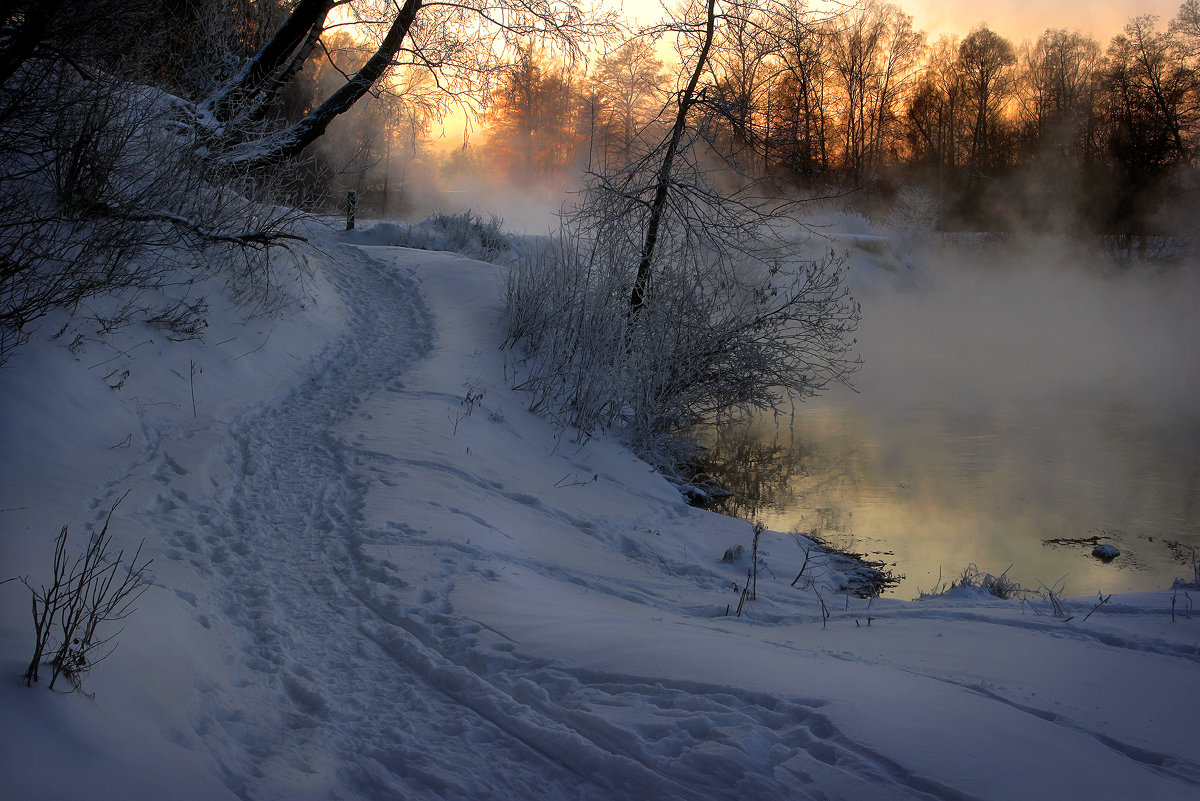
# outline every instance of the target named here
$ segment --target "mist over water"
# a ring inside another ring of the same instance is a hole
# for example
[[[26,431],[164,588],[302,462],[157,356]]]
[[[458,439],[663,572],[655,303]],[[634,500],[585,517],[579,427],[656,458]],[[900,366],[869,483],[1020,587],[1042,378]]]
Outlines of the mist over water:
[[[1065,239],[1028,240],[999,246],[934,247],[913,269],[881,270],[863,253],[852,255],[852,279],[863,308],[858,340],[866,363],[854,381],[857,393],[840,387],[801,405],[792,417],[758,420],[750,431],[721,431],[718,450],[750,437],[760,456],[769,451],[786,477],[732,481],[774,487],[758,503],[743,497],[741,512],[761,517],[775,531],[814,531],[836,544],[881,554],[908,578],[895,592],[903,598],[957,577],[969,563],[996,575],[1012,565],[1009,575],[1028,587],[1066,577],[1071,594],[1163,588],[1192,569],[1180,562],[1200,540],[1200,314],[1200,276],[1194,264],[1118,266],[1096,249]],[[1108,565],[1093,558],[1091,544],[1045,545],[1045,539],[1092,539],[1117,545],[1123,555]]]

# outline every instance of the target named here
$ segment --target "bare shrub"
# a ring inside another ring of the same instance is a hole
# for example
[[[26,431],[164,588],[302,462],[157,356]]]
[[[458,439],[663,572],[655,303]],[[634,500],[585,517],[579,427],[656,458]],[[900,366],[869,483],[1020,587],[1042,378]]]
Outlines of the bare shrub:
[[[1173,588],[1195,588],[1200,589],[1200,560],[1197,555],[1197,550],[1194,546],[1191,550],[1191,565],[1193,569],[1193,578],[1189,581],[1183,578],[1177,578],[1173,583]]]
[[[1069,621],[1074,618],[1069,612],[1063,599],[1065,591],[1065,575],[1055,582],[1052,586],[1048,586],[1039,580],[1040,589],[1037,596],[1048,601],[1052,615],[1056,617],[1064,618],[1064,622]],[[1027,599],[1030,607],[1037,615],[1046,614],[1043,610],[1039,609],[1032,601]]]
[[[949,585],[944,584],[940,572],[938,580],[932,590],[919,590],[919,599],[933,598],[949,594],[961,588],[984,593],[1003,600],[1021,600],[1031,591],[1008,577],[1008,573],[1012,568],[1012,564],[998,576],[980,570],[975,563],[970,563],[962,572],[958,578],[951,581]]]
[[[40,669],[45,663],[51,667],[50,690],[61,675],[75,688],[80,690],[87,673],[116,649],[115,638],[120,632],[100,634],[102,624],[122,620],[134,611],[133,604],[150,585],[144,573],[152,560],[140,561],[141,545],[127,561],[123,549],[113,557],[108,553],[111,542],[109,526],[119,499],[110,510],[102,530],[91,538],[84,551],[73,559],[67,556],[67,526],[63,527],[56,538],[49,582],[34,586],[26,576],[19,579],[30,590],[35,639],[34,652],[24,676],[27,687],[39,680]]]

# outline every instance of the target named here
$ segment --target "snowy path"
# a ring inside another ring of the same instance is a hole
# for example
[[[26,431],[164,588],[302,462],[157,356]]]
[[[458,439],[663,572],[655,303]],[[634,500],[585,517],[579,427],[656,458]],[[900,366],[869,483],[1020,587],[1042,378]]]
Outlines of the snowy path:
[[[431,324],[411,279],[347,247],[342,271],[335,281],[356,313],[351,332],[284,401],[239,418],[227,432],[232,445],[212,473],[216,490],[208,500],[174,496],[171,481],[187,472],[164,453],[157,477],[164,485],[158,516],[180,553],[211,580],[211,596],[194,601],[197,620],[219,629],[239,663],[234,687],[201,678],[192,738],[216,757],[229,790],[244,798],[407,797],[412,794],[446,798],[738,798],[748,792],[805,797],[798,786],[835,763],[839,786],[873,781],[952,798],[928,782],[910,781],[897,766],[840,736],[815,704],[784,701],[727,687],[574,671],[530,661],[502,641],[481,655],[479,624],[455,613],[447,601],[457,575],[490,573],[478,563],[489,552],[431,538],[397,524],[374,530],[362,517],[373,462],[397,461],[464,485],[483,485],[517,506],[538,509],[540,502],[472,477],[444,462],[395,457],[355,448],[342,435],[373,416],[359,409],[376,391],[390,396],[390,418],[403,426],[405,406],[456,403],[454,396],[404,391],[404,372],[430,350]],[[629,603],[655,600],[635,584],[547,561],[507,554],[509,562],[557,579],[592,585]],[[394,576],[395,564],[369,555],[381,547],[397,561],[421,563],[418,588]]]
[[[566,794],[582,780],[542,752],[544,744],[503,729],[506,700],[464,674],[420,640],[429,632],[360,599],[366,564],[358,558],[357,545],[380,535],[363,529],[360,512],[365,490],[354,452],[336,433],[367,393],[395,390],[407,366],[427,349],[428,323],[413,283],[346,247],[341,253],[350,265],[336,280],[357,313],[351,333],[284,402],[249,415],[233,424],[223,483],[209,503],[180,505],[184,518],[173,521],[176,545],[214,579],[215,610],[196,609],[206,622],[220,617],[244,671],[244,686],[205,685],[195,735],[219,757],[229,788],[246,798],[315,798],[352,792],[368,797],[418,788],[443,797],[476,797],[475,777],[486,777],[489,794],[514,798]],[[279,710],[266,721],[242,713],[248,707]],[[270,776],[264,787],[254,779]]]

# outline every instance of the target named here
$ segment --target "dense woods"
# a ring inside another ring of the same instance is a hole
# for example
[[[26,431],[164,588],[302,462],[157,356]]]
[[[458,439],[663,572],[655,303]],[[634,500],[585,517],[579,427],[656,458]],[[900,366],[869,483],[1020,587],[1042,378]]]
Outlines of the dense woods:
[[[748,179],[773,183],[778,191],[847,196],[870,209],[908,187],[923,187],[936,199],[944,229],[1033,229],[1132,234],[1174,231],[1188,222],[1172,214],[1170,199],[1194,191],[1200,91],[1200,3],[1188,0],[1167,25],[1149,15],[1132,19],[1106,44],[1077,32],[1051,28],[1032,41],[1014,42],[982,25],[962,35],[928,39],[898,4],[867,0],[835,17],[794,0],[784,3],[722,3],[717,6],[718,30],[700,87],[704,95],[695,112],[714,161],[733,166]],[[507,82],[490,96],[487,121],[497,133],[487,151],[490,160],[538,171],[614,168],[614,158],[636,159],[639,147],[662,139],[671,121],[673,99],[687,78],[688,65],[664,65],[641,37],[616,46],[584,72],[542,58],[539,75],[555,75],[555,90],[517,96],[512,88],[530,84],[527,66],[516,66]],[[511,149],[512,131],[519,129],[539,145],[539,159]]]
[[[731,0],[717,4],[716,37],[699,87],[705,96],[696,111],[713,157],[783,191],[833,196],[852,192],[860,205],[886,202],[904,187],[923,186],[937,200],[943,228],[1058,228],[1123,234],[1170,230],[1179,223],[1164,211],[1164,199],[1192,189],[1200,112],[1200,1],[1186,0],[1171,21],[1136,16],[1106,43],[1074,31],[1050,29],[1030,41],[1012,41],[985,27],[930,39],[898,3],[864,0],[836,14],[803,0]],[[352,187],[393,213],[403,213],[415,187],[480,171],[523,181],[621,168],[669,129],[673,102],[690,71],[671,47],[680,30],[669,25],[625,33],[569,4],[500,2],[507,25],[488,32],[465,17],[491,14],[486,3],[468,3],[450,12],[418,2],[350,2],[343,0],[211,0],[161,3],[53,1],[5,4],[0,78],[10,82],[22,61],[54,54],[60,64],[96,64],[197,102],[222,124],[239,126],[245,160],[304,154],[304,197],[331,202]],[[458,147],[430,139],[447,112],[461,104],[470,118]]]

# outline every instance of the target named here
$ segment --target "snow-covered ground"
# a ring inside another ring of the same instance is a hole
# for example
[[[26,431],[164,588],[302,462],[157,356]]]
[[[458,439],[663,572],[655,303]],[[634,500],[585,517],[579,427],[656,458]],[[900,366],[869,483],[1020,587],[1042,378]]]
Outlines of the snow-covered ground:
[[[750,563],[751,525],[688,507],[675,489],[622,448],[603,439],[582,442],[531,414],[511,384],[514,354],[502,350],[499,299],[503,268],[449,254],[382,246],[368,233],[327,236],[316,270],[287,317],[241,323],[215,313],[207,343],[164,343],[159,332],[138,329],[102,344],[79,325],[53,341],[54,320],[0,372],[0,575],[46,580],[54,535],[67,522],[76,548],[128,491],[111,520],[117,546],[132,550],[143,537],[154,581],[121,632],[117,651],[86,678],[88,697],[22,686],[32,644],[28,591],[16,581],[0,589],[0,795],[15,799],[766,799],[1192,799],[1200,796],[1200,608],[1185,618],[1186,595],[1169,591],[1114,597],[1084,621],[1096,598],[1069,600],[1070,621],[1051,615],[1048,602],[1021,603],[965,594],[915,602],[834,595],[838,565],[814,551],[798,583],[806,541],[767,532],[760,543],[757,597],[734,616]],[[808,578],[816,579],[831,615],[826,623]]]

